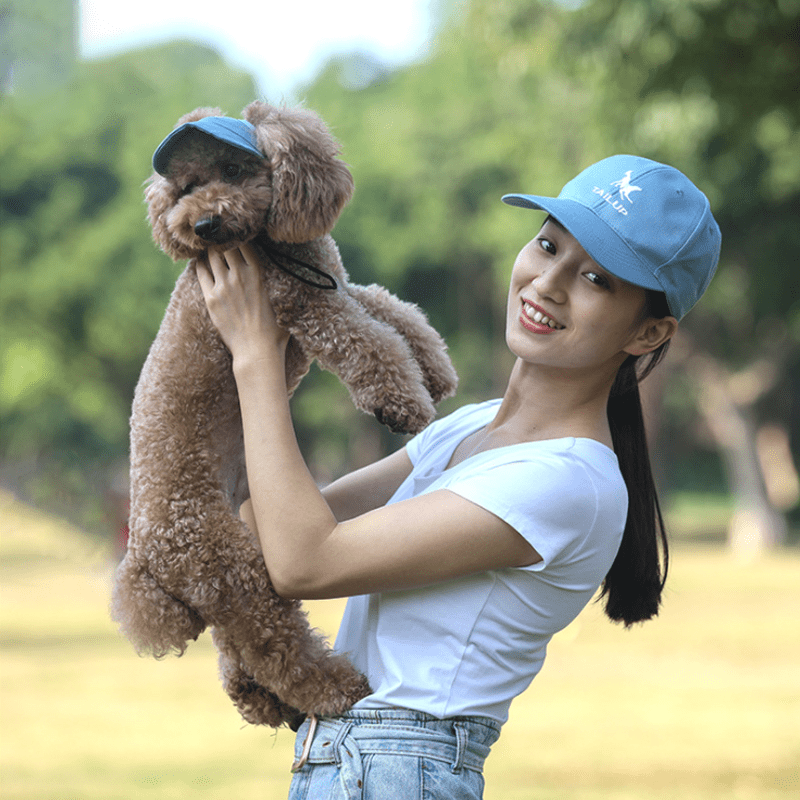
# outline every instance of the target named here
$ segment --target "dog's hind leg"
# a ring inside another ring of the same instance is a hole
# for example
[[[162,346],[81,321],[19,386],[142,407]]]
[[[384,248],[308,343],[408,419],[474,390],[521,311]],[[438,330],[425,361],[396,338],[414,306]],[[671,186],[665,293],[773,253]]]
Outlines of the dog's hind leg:
[[[243,671],[257,683],[276,695],[284,704],[306,713],[321,715],[339,715],[370,692],[367,679],[357,671],[346,657],[334,653],[319,633],[310,626],[306,615],[299,602],[281,598],[273,592],[261,596],[259,605],[250,620],[243,620],[247,626],[238,625],[229,627],[225,632],[238,654]]]
[[[223,687],[245,721],[251,724],[261,724],[277,728],[286,722],[291,727],[301,719],[303,713],[281,701],[275,694],[257,682],[243,667],[239,651],[223,629],[212,628],[212,637],[219,654],[219,671]]]
[[[150,653],[158,659],[172,652],[181,656],[186,649],[188,640],[196,640],[206,627],[205,622],[196,611],[165,591],[142,566],[136,563],[134,554],[129,552],[117,568],[112,596],[111,615],[140,654]]]

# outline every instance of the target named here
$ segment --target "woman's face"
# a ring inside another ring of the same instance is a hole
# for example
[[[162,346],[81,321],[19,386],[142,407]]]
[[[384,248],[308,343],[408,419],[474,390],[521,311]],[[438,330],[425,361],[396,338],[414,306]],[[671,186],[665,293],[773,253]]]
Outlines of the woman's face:
[[[536,238],[525,246],[516,259],[511,278],[508,302],[506,340],[512,352],[524,361],[550,367],[594,372],[607,367],[612,375],[628,354],[638,355],[652,348],[642,348],[638,338],[653,320],[644,320],[645,290],[625,282],[602,269],[586,252],[573,236],[552,218],[548,218]]]

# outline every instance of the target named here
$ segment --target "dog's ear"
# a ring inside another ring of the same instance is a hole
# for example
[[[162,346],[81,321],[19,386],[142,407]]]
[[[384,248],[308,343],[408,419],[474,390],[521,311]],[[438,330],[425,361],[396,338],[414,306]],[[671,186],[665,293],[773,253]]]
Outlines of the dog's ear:
[[[299,108],[280,109],[262,102],[253,102],[244,111],[244,118],[256,127],[259,148],[271,162],[273,173],[273,196],[272,205],[267,221],[267,231],[275,241],[302,242],[317,238],[331,231],[342,209],[352,196],[354,185],[352,176],[346,164],[338,158],[340,147],[321,119],[311,111]]]
[[[193,122],[205,117],[214,116],[224,116],[224,112],[218,108],[214,107],[200,107],[181,117],[175,125],[174,127],[176,128],[188,122]]]

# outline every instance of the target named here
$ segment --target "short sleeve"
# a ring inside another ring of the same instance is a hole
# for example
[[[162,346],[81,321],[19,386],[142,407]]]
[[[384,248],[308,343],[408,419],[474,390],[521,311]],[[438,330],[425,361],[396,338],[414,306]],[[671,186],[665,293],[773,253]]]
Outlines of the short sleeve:
[[[598,515],[599,500],[597,488],[592,478],[580,460],[561,454],[557,457],[544,456],[529,460],[506,461],[497,465],[485,465],[477,470],[468,472],[445,488],[485,509],[508,523],[530,543],[543,560],[527,568],[532,571],[540,571],[578,550],[595,527]]]

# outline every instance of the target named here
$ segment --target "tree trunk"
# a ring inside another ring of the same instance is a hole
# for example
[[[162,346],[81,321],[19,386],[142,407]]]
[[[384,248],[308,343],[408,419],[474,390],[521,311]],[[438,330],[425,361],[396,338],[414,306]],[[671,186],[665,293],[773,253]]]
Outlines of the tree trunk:
[[[722,364],[707,354],[697,354],[690,359],[690,367],[700,390],[700,410],[724,460],[734,501],[734,509],[728,528],[727,539],[729,547],[737,554],[749,557],[785,542],[787,529],[785,517],[774,507],[770,500],[759,458],[757,442],[757,430],[748,407],[757,398],[752,396],[750,404],[735,396],[732,378]]]

